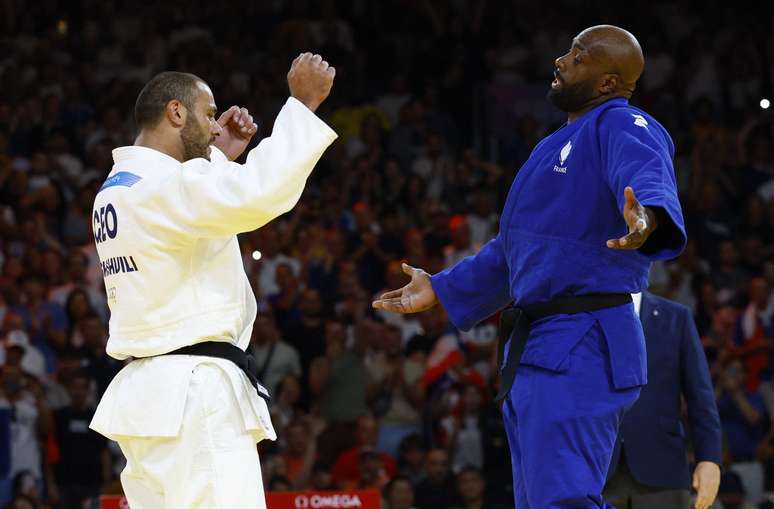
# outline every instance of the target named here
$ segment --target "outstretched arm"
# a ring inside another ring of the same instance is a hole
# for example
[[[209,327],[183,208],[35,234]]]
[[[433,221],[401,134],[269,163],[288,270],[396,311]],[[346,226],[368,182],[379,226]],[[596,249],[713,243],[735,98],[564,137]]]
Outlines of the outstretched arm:
[[[383,309],[391,312],[404,314],[421,312],[431,308],[436,305],[438,301],[437,296],[432,286],[430,275],[422,269],[412,267],[403,262],[402,269],[405,274],[411,277],[411,281],[402,288],[390,291],[383,294],[376,300],[372,304],[373,308],[378,309]]]
[[[402,313],[411,313],[423,311],[441,302],[446,310],[452,323],[461,330],[468,330],[480,321],[504,307],[511,301],[508,268],[500,235],[490,241],[475,255],[467,257],[452,267],[432,276],[420,269],[416,269],[404,264],[404,271],[413,278],[411,282],[403,288],[386,293],[372,304],[375,308]]]
[[[626,111],[615,111],[607,114],[600,127],[600,137],[603,149],[602,158],[609,186],[622,212],[629,233],[618,239],[612,239],[607,242],[608,248],[636,250],[651,259],[670,259],[679,255],[686,242],[685,228],[678,196],[672,162],[673,147],[668,135],[660,126],[648,123],[643,119]]]

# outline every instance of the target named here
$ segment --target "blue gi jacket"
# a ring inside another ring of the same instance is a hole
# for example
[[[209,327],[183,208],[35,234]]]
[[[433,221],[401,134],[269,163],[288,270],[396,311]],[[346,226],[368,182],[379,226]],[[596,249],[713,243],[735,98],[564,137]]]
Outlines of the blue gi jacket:
[[[514,301],[522,305],[548,301],[556,297],[604,292],[635,293],[646,288],[651,260],[675,258],[684,248],[686,237],[672,163],[674,146],[666,130],[648,114],[629,105],[624,98],[615,98],[604,103],[548,136],[539,143],[514,179],[500,221],[500,233],[475,255],[432,277],[432,286],[454,325],[465,330]],[[535,322],[521,362],[560,372],[566,370],[569,352],[595,322],[599,322],[607,338],[614,386],[619,389],[646,384],[646,361],[642,329],[631,305],[572,315],[557,315]],[[622,215],[625,186],[631,186],[641,204],[661,208],[666,218],[642,248],[636,251],[608,249],[605,241],[629,233]]]

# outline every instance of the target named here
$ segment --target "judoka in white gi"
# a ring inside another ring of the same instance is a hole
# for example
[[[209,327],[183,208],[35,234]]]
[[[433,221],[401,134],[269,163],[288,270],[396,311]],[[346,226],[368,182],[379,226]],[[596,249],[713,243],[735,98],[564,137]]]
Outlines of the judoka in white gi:
[[[216,106],[210,87],[195,75],[173,72],[158,74],[140,91],[135,109],[139,133],[134,145],[113,150],[114,166],[96,198],[93,213],[93,228],[111,312],[107,353],[117,359],[135,358],[114,379],[99,404],[90,428],[118,442],[128,462],[120,478],[131,509],[212,508],[243,509],[266,508],[256,442],[276,438],[266,403],[243,371],[227,359],[192,355],[161,355],[188,345],[214,341],[232,343],[244,351],[248,345],[257,305],[242,264],[236,233],[254,230],[291,209],[299,199],[308,176],[336,134],[313,113],[330,91],[336,71],[318,55],[304,53],[295,59],[287,76],[291,96],[277,116],[272,134],[248,153],[245,164],[234,163],[258,129],[247,109],[232,106],[216,119]]]

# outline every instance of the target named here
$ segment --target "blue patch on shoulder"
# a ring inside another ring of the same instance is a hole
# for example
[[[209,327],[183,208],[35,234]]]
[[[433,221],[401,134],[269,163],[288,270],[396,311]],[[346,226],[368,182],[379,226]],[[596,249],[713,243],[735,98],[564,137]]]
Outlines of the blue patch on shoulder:
[[[122,171],[117,173],[109,178],[105,181],[100,189],[101,192],[106,189],[111,187],[118,186],[131,187],[142,179],[142,177],[129,172]]]

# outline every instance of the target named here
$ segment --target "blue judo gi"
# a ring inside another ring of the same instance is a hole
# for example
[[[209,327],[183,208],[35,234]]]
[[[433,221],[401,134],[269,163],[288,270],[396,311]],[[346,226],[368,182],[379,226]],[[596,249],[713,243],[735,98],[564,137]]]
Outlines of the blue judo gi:
[[[674,146],[666,130],[654,119],[622,98],[611,99],[540,141],[513,181],[500,221],[500,232],[476,254],[431,278],[432,286],[454,325],[465,331],[513,301],[523,306],[549,301],[557,297],[599,293],[636,293],[646,288],[651,261],[676,257],[684,247],[686,239],[672,163]],[[638,397],[641,386],[646,383],[646,354],[641,325],[631,303],[592,312],[551,316],[533,323],[516,377],[503,409],[512,457],[516,509],[592,508],[605,507],[601,495],[622,416]],[[629,233],[622,215],[625,186],[631,186],[641,204],[659,209],[660,225],[639,250],[613,250],[606,247],[606,241]]]

